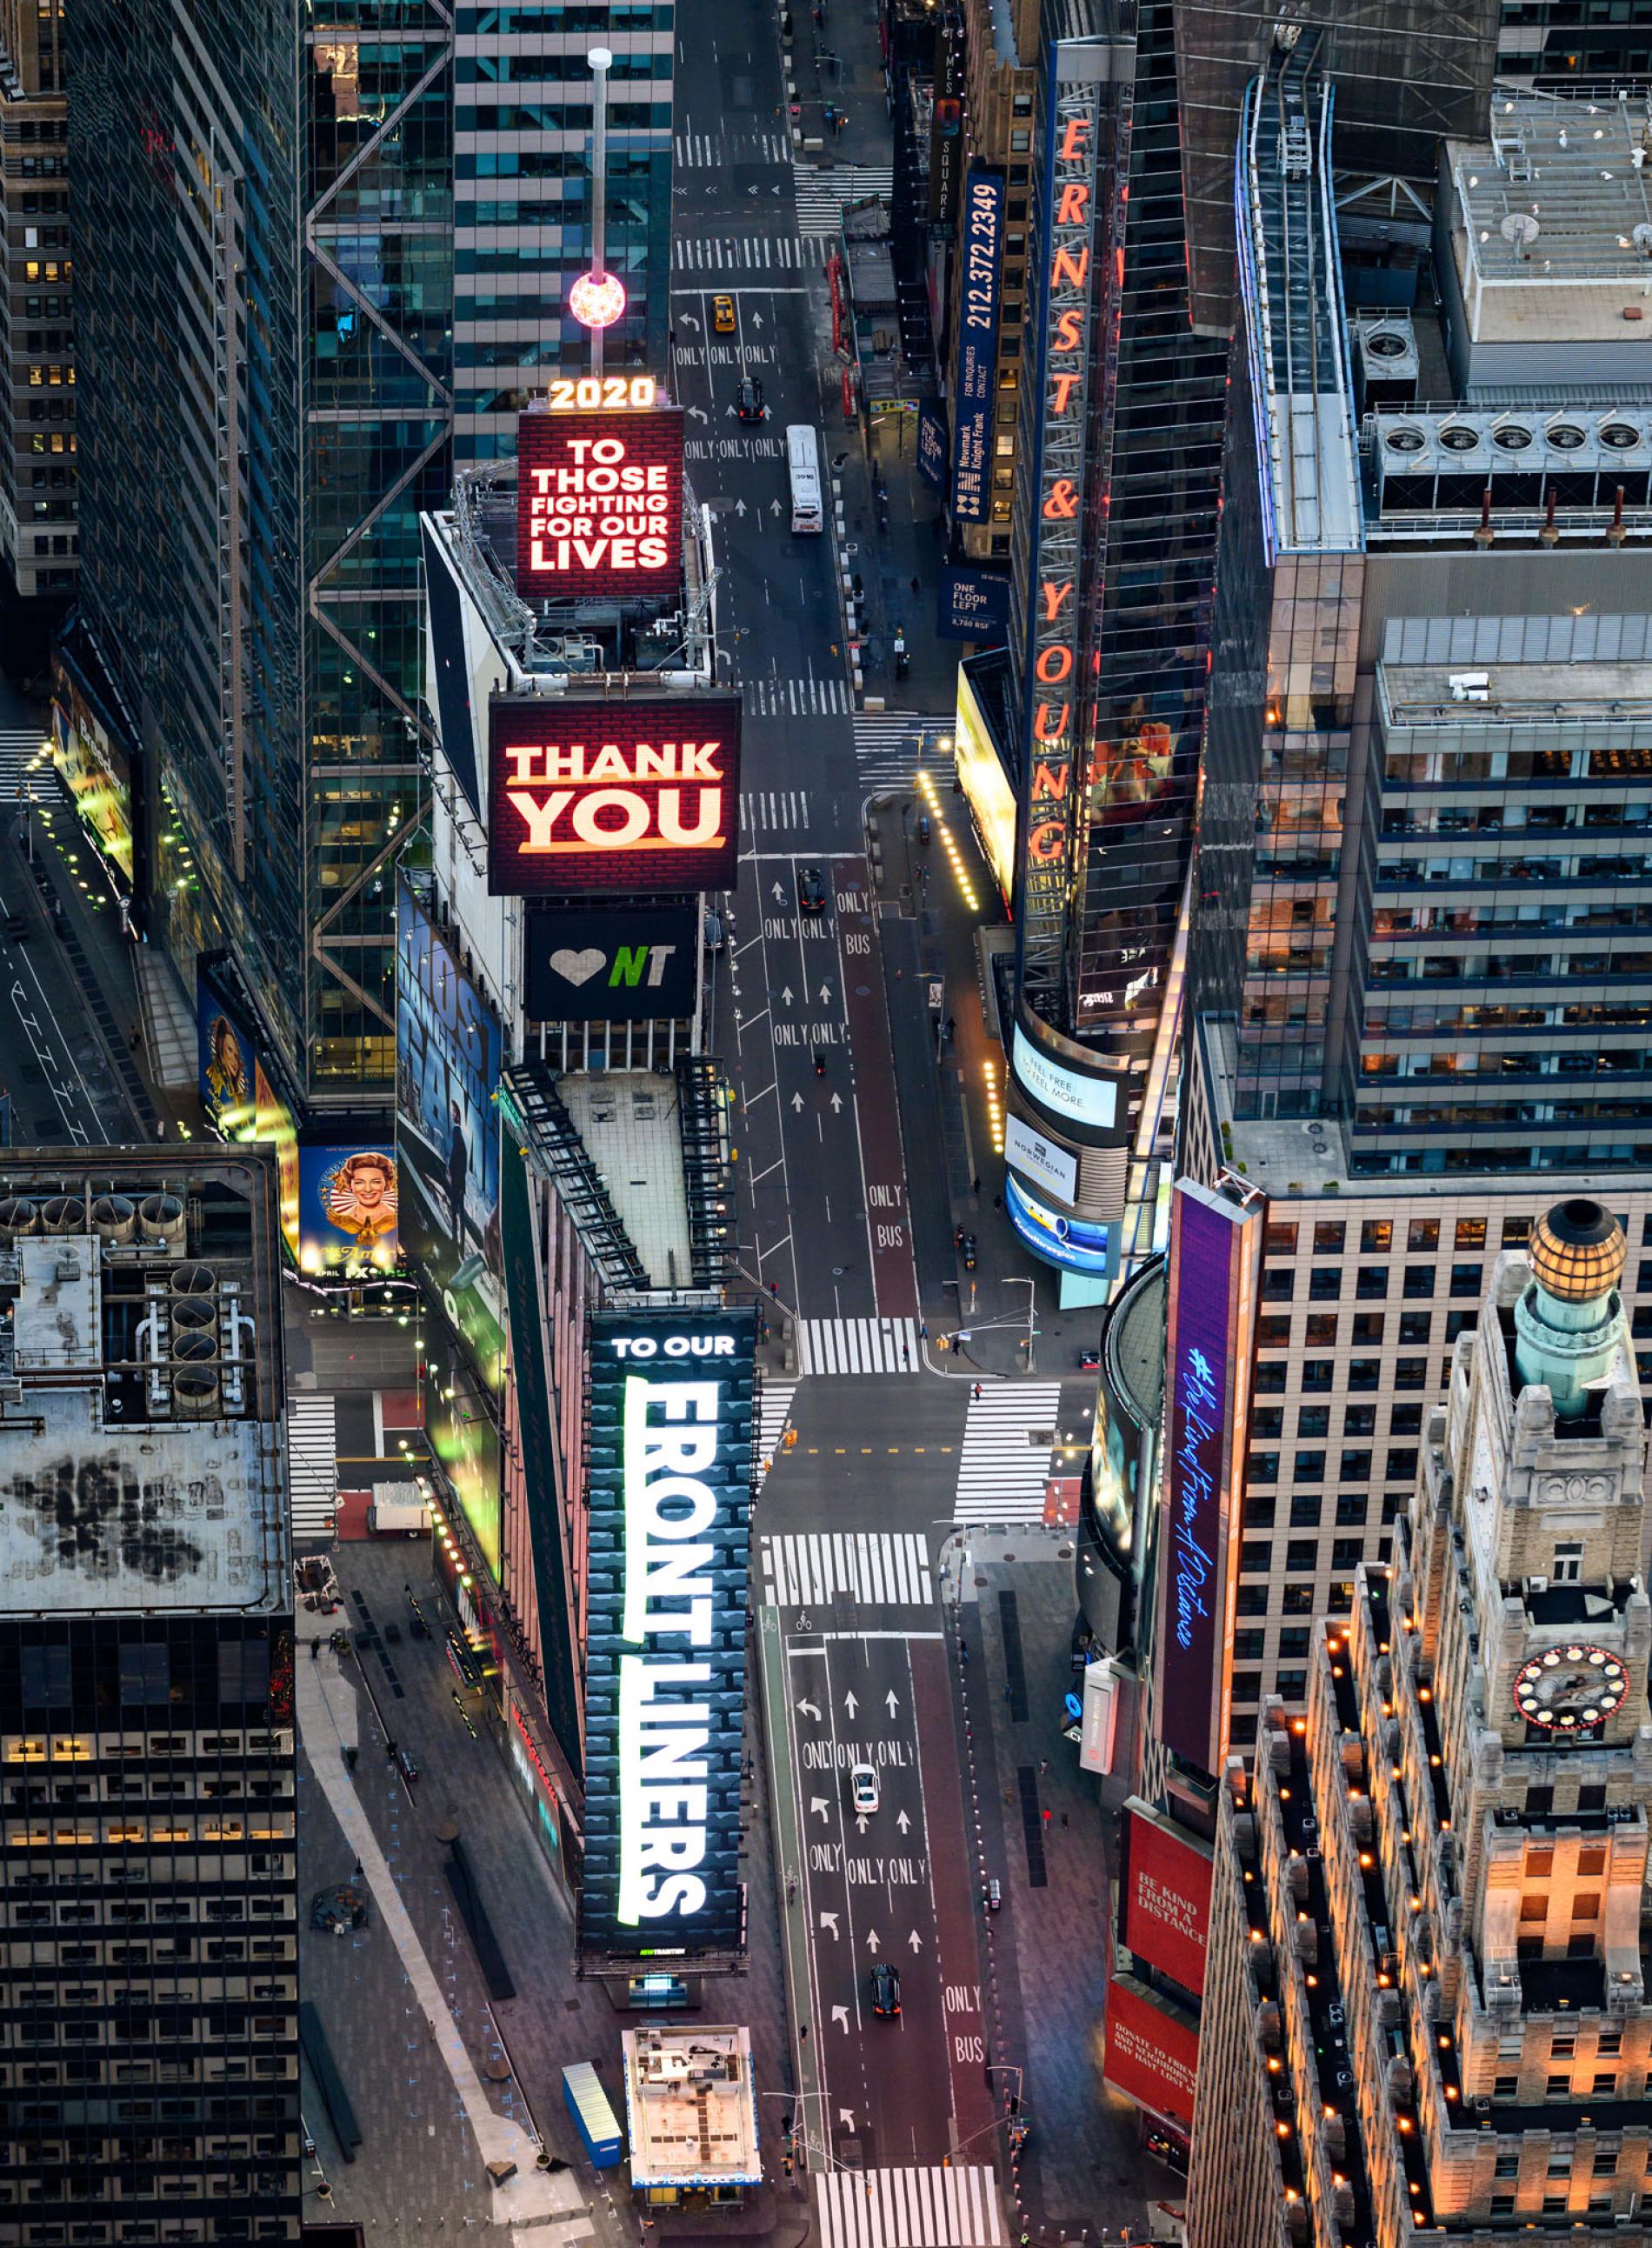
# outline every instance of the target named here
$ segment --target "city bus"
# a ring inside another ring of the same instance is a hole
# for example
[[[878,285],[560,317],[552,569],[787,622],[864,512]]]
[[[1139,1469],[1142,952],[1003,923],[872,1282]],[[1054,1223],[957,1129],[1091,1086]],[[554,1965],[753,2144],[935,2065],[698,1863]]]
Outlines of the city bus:
[[[785,434],[792,499],[792,528],[794,533],[820,533],[823,528],[820,471],[816,432],[811,425],[790,425]]]

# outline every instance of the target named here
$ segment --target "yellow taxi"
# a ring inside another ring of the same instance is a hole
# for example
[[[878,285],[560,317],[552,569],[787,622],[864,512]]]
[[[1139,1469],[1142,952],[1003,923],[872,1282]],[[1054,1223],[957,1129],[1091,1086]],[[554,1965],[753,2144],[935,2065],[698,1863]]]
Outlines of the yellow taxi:
[[[737,317],[733,298],[726,294],[716,294],[712,299],[712,312],[714,331],[720,333],[733,333],[737,327]]]

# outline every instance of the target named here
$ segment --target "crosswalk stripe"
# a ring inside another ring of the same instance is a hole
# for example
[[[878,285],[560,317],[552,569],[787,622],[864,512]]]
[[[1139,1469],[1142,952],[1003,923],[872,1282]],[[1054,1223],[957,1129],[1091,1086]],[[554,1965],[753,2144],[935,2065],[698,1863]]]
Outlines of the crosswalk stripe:
[[[954,1518],[961,1523],[995,1524],[1014,1521],[1041,1521],[1060,1403],[1059,1384],[995,1384],[969,1403],[959,1463]],[[1050,1438],[1048,1442],[1033,1442],[1035,1436]]]
[[[796,271],[823,266],[828,244],[821,239],[776,236],[765,233],[737,237],[703,237],[679,235],[673,239],[672,264],[678,271],[719,272],[729,271]]]
[[[758,1463],[773,1459],[788,1420],[797,1383],[764,1380],[760,1395],[757,1431]]]
[[[680,168],[722,168],[732,162],[765,162],[781,166],[792,162],[792,150],[787,136],[778,133],[705,134],[689,131],[676,134],[674,140],[675,161]]]
[[[1005,2239],[994,2175],[985,2167],[952,2164],[909,2169],[827,2169],[813,2173],[819,2232],[823,2248],[1002,2248]]]
[[[920,1365],[917,1321],[909,1318],[837,1318],[805,1319],[798,1322],[799,1372],[805,1374],[898,1374],[917,1370]]]
[[[338,1478],[336,1400],[332,1393],[295,1393],[288,1401],[285,1415],[288,1443],[291,1527],[295,1541],[331,1540],[336,1532]]]
[[[762,1537],[758,1541],[765,1601],[771,1605],[808,1607],[822,1606],[841,1594],[869,1605],[929,1607],[934,1606],[934,1581],[927,1538],[921,1532],[794,1532]]]
[[[768,792],[743,792],[740,799],[741,833],[747,834],[760,831],[809,833],[811,822],[810,796],[806,791],[789,790]]]
[[[811,673],[803,679],[757,678],[743,682],[741,690],[747,715],[771,716],[792,716],[803,715],[849,715],[852,707],[847,681],[837,676],[820,678]]]
[[[824,173],[812,167],[794,164],[793,174],[799,230],[802,236],[835,236],[840,230],[844,205],[879,196],[888,202],[894,195],[894,165],[839,167]]]
[[[51,737],[48,727],[24,729],[0,729],[0,803],[17,803],[31,795],[38,802],[56,794],[49,744]]]

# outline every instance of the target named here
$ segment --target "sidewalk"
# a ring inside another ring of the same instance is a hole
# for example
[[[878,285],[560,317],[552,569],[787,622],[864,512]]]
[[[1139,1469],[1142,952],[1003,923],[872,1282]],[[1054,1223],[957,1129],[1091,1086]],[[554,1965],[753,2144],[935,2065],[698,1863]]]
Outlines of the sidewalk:
[[[1093,2240],[1126,2223],[1144,2238],[1150,2203],[1181,2198],[1182,2183],[1141,2147],[1134,2109],[1101,2082],[1107,1922],[1113,1909],[1111,1820],[1100,1810],[1098,1780],[1079,1770],[1077,1748],[1062,1737],[1075,1604],[1072,1533],[1023,1525],[963,1536],[962,1605],[951,1611],[954,1657],[970,1756],[967,1780],[979,1826],[982,1878],[1001,1880],[1004,1909],[984,1916],[994,2088],[1001,2107],[1018,2093],[1028,2137],[1012,2172],[1011,2230],[1050,2248],[1064,2240]]]

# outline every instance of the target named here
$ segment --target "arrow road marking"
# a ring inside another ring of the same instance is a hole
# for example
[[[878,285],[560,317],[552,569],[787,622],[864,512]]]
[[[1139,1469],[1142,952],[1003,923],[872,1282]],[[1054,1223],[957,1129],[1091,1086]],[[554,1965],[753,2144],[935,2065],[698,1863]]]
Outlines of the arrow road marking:
[[[812,1814],[818,1812],[823,1820],[828,1820],[828,1799],[818,1797],[811,1797],[810,1809]]]
[[[835,1114],[840,1113],[842,1103],[841,1097],[838,1093],[834,1092],[831,1098],[830,1104]]]
[[[867,1942],[869,1949],[875,1956],[880,1948],[880,1940],[875,1930],[868,1929]]]
[[[751,325],[759,332],[764,325],[764,319],[760,312],[754,312],[751,316]]]
[[[852,1690],[847,1690],[844,1697],[846,1709],[851,1719],[855,1717],[858,1708],[858,1701]]]
[[[697,332],[701,325],[698,317],[685,312],[680,316],[682,325]]]
[[[823,982],[819,993],[820,1003],[823,1006],[829,1005],[831,998],[831,989],[830,984]]]
[[[899,1814],[896,1822],[899,1830],[903,1835],[908,1829],[911,1822],[907,1813],[902,1810]]]
[[[840,2108],[839,2112],[841,2122],[848,2132],[853,2134],[854,2130],[854,2111],[848,2108]]]
[[[771,887],[771,894],[777,901],[784,901],[785,892],[778,879]]]
[[[885,1696],[886,1704],[892,1717],[895,1714],[900,1705],[897,1696],[892,1689]]]
[[[703,424],[709,423],[709,415],[706,410],[696,406],[689,405],[687,409],[689,415]]]
[[[866,1813],[860,1813],[857,1819],[857,1827],[860,1834],[864,1835],[867,1827],[867,1819]]]
[[[777,517],[782,513],[781,505],[777,497],[771,501],[771,511]]]
[[[835,1940],[839,1936],[838,1915],[836,1911],[821,1910],[819,1916],[820,1926],[827,1930]]]
[[[909,1947],[915,1954],[922,1949],[922,1939],[918,1932],[915,1929],[911,1933],[908,1939]]]
[[[742,497],[736,501],[734,511],[738,517],[743,517],[747,511],[745,503]]]
[[[848,2027],[848,2014],[847,2005],[834,2005],[832,2009],[832,2016],[834,2025],[841,2026],[847,2033]]]
[[[801,1094],[793,1094],[792,1104],[795,1112],[801,1113],[805,1104]]]
[[[807,1698],[799,1699],[795,1706],[801,1712],[819,1722],[821,1717],[821,1711],[818,1705]]]
[[[793,996],[788,985],[783,989],[779,996],[783,1004],[788,1007],[792,1006],[793,1003]]]

